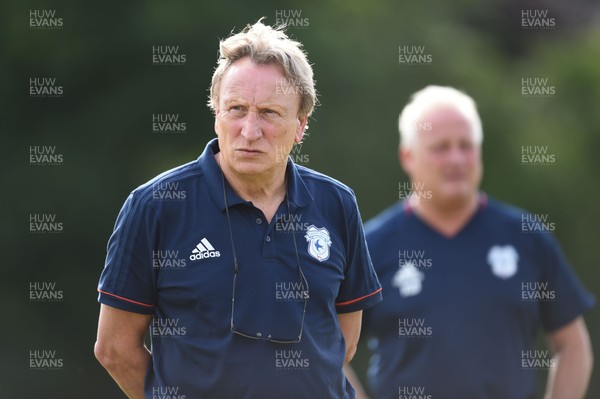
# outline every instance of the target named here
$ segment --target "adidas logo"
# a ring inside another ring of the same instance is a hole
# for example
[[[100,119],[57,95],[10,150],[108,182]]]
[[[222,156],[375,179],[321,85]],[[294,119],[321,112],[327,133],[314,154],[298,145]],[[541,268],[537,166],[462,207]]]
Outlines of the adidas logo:
[[[196,246],[192,251],[192,253],[189,258],[193,261],[207,258],[211,258],[220,257],[220,252],[216,250],[206,238],[203,238]]]

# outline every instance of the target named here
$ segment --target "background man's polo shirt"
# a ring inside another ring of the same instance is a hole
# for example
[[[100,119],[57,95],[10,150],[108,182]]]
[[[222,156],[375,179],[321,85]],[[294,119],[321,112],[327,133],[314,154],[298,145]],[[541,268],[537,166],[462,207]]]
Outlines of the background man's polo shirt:
[[[412,395],[435,398],[532,399],[536,397],[536,370],[549,364],[552,353],[534,346],[540,327],[549,333],[563,326],[593,306],[594,300],[585,290],[569,266],[551,232],[541,230],[523,231],[522,217],[526,212],[487,198],[483,193],[481,207],[458,234],[450,238],[443,236],[421,220],[404,202],[399,202],[366,224],[366,235],[374,265],[386,293],[383,303],[365,312],[363,331],[372,351],[368,378],[372,397],[380,399],[408,398]]]

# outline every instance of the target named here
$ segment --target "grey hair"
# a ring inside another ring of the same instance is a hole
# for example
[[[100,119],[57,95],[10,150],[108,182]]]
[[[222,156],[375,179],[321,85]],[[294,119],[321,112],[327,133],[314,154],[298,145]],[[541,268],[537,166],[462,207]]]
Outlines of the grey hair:
[[[253,25],[247,25],[243,31],[232,35],[225,39],[220,41],[219,58],[212,79],[208,105],[215,113],[219,99],[220,85],[224,75],[231,65],[240,59],[249,56],[254,63],[261,64],[277,64],[281,66],[285,76],[296,88],[296,92],[300,94],[300,102],[299,115],[309,117],[312,113],[317,101],[317,96],[312,68],[308,61],[306,52],[302,48],[302,44],[289,38],[283,31],[285,26],[274,27],[262,24],[262,18]]]
[[[463,115],[469,123],[473,131],[475,143],[479,145],[483,142],[483,137],[482,124],[477,110],[475,101],[469,96],[463,92],[451,87],[447,87],[430,85],[412,95],[411,100],[405,107],[401,113],[399,119],[400,145],[405,148],[413,147],[415,138],[423,123],[422,118],[426,112],[438,106],[450,106]]]

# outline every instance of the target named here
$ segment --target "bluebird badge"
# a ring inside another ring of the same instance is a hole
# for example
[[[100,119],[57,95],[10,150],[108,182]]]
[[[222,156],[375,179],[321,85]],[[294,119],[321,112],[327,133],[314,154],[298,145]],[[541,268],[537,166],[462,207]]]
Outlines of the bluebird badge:
[[[504,246],[494,246],[490,248],[487,259],[489,264],[491,265],[492,271],[496,276],[502,279],[507,279],[513,276],[517,272],[519,255],[514,247],[510,245]]]
[[[332,244],[328,230],[325,228],[318,228],[313,225],[311,225],[307,228],[305,237],[308,243],[308,253],[313,257],[319,261],[322,262],[328,259],[330,255],[330,247]]]

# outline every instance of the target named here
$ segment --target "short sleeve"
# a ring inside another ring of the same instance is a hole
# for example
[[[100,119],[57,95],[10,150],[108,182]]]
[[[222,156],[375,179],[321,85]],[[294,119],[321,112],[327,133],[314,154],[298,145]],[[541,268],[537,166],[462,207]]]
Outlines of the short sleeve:
[[[338,313],[347,313],[366,309],[382,301],[381,286],[373,267],[366,243],[363,226],[356,201],[353,198],[351,210],[348,213],[348,219],[347,223],[348,229],[348,238],[346,250],[347,255],[344,275],[344,279],[341,284],[336,301],[336,309]]]
[[[542,323],[545,331],[550,332],[564,326],[586,311],[592,308],[595,302],[595,298],[590,294],[586,290],[572,269],[568,264],[555,238],[550,234],[545,234],[541,236],[542,251],[545,255],[544,263],[544,277],[547,281],[548,296],[549,300],[541,302],[541,307]]]
[[[142,201],[140,192],[134,191],[126,200],[119,214],[112,234],[108,242],[105,266],[101,275],[98,287],[99,296],[98,302],[123,310],[143,314],[152,314],[154,310],[155,298],[155,283],[152,262],[152,252],[154,245],[157,228],[157,220],[152,209],[147,201]]]

